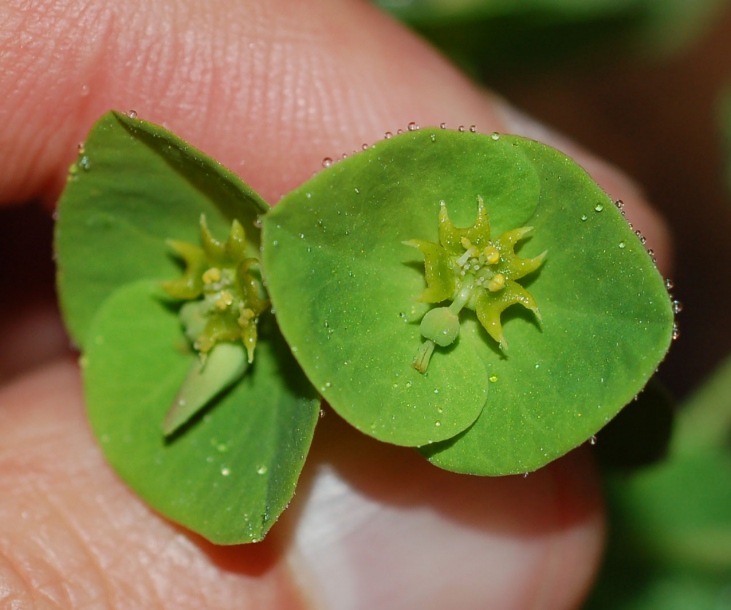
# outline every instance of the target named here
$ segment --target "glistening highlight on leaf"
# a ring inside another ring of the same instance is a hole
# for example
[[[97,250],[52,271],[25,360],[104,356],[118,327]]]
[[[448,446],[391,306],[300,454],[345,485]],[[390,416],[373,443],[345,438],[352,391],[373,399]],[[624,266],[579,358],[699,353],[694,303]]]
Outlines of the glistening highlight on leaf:
[[[348,422],[376,440],[417,448],[435,466],[484,476],[532,471],[588,440],[642,389],[665,354],[673,334],[673,306],[653,261],[611,201],[580,167],[558,151],[524,138],[434,129],[411,130],[329,166],[271,208],[236,176],[163,128],[117,113],[108,113],[94,126],[61,200],[56,235],[61,301],[66,322],[81,348],[86,399],[92,426],[109,461],[131,487],[160,512],[215,542],[227,544],[260,540],[290,501],[317,421],[320,395]]]

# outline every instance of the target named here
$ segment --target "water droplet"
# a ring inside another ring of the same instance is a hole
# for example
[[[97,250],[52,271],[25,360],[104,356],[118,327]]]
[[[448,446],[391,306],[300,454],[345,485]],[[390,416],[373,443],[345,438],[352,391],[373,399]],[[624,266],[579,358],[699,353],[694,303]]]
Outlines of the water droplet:
[[[437,394],[439,393],[439,390],[438,389],[434,389],[434,393]]]
[[[357,188],[354,188],[354,192],[357,194],[360,194],[360,192],[359,188],[355,187]]]
[[[432,142],[436,142],[436,135],[431,133],[430,138]]]
[[[626,245],[624,241],[623,241],[619,243],[619,247],[620,249],[624,249]]]
[[[469,130],[472,133],[476,133],[477,129],[476,130],[476,125],[472,124],[474,125],[470,125]]]
[[[441,123],[440,123],[439,127],[442,129],[446,129],[446,124],[447,123],[443,122]]]
[[[301,239],[305,239],[305,235],[302,233],[301,232],[299,236],[300,238]]]
[[[596,212],[601,212],[604,208],[603,204],[599,203],[598,202],[594,208]]]
[[[77,165],[86,171],[88,171],[89,170],[91,166],[91,162],[87,156],[82,156],[79,160]]]
[[[403,134],[404,130],[399,128],[396,133],[398,135],[399,135]]]
[[[615,201],[615,204],[618,209],[622,210],[624,206],[624,202],[621,200],[619,199]]]
[[[493,374],[489,377],[489,381],[492,383],[496,383],[498,380],[498,376]]]
[[[392,138],[393,134],[391,133],[393,132],[387,131],[384,136],[385,139],[389,139]]]
[[[413,382],[409,381],[406,383],[406,387],[408,388],[412,387],[412,383]]]
[[[673,300],[672,305],[674,314],[678,314],[683,311],[683,306],[681,302],[678,300]]]
[[[409,123],[407,127],[409,131],[415,131],[419,129],[419,126],[413,121]]]
[[[90,88],[88,84],[84,84],[81,88],[81,95],[84,97],[88,96],[90,91]]]
[[[255,228],[260,229],[262,228],[262,221],[261,217],[257,217],[254,221],[253,224]]]
[[[321,419],[325,417],[326,413],[327,412],[323,409],[320,409],[319,414],[319,418]]]
[[[679,328],[677,324],[673,324],[672,333],[672,338],[673,340],[677,340],[680,336],[680,332]]]
[[[500,138],[500,134],[497,132],[493,132],[491,135],[491,139],[495,141],[498,141]]]
[[[596,435],[593,435],[590,439],[590,444],[592,445],[596,445],[597,439]]]
[[[441,426],[441,422],[440,421],[436,421],[435,424],[436,427],[440,427]]]
[[[223,476],[227,476],[230,474],[230,470],[228,467],[224,466],[223,466],[220,471]]]
[[[132,119],[136,118],[137,116],[137,111],[132,109],[127,112],[127,116]]]
[[[524,479],[528,477],[529,473],[527,472],[526,471],[523,475],[523,477]]]
[[[262,475],[266,474],[268,470],[267,466],[265,465],[261,465],[257,470],[257,474]]]
[[[674,288],[674,284],[673,280],[669,279],[666,279],[665,282],[665,286],[667,290],[671,290]]]
[[[85,152],[85,143],[82,141],[77,144],[77,151],[79,155],[83,155]]]
[[[589,218],[588,217],[586,214],[582,214],[581,216],[581,220],[584,221],[585,221]]]
[[[459,133],[460,132],[464,132],[465,130],[465,129],[464,125],[460,125],[458,128]]]
[[[322,166],[325,168],[332,166],[333,162],[332,158],[328,157],[324,157],[322,161]]]
[[[370,147],[369,146],[367,143],[363,143],[361,148],[365,151],[366,150]]]

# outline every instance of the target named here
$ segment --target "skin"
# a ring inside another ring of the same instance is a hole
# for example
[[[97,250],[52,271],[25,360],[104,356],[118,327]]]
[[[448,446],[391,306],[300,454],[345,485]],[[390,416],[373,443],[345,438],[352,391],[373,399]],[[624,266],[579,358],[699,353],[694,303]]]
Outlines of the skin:
[[[52,300],[22,290],[1,328],[0,385],[0,606],[18,608],[217,608],[370,608],[557,609],[578,607],[592,580],[602,549],[604,518],[600,487],[587,449],[581,449],[530,476],[487,479],[452,475],[433,468],[409,450],[378,443],[360,435],[330,412],[321,422],[296,498],[264,544],[217,548],[156,515],[131,493],[105,464],[85,422],[79,375]],[[7,0],[0,5],[0,202],[40,200],[52,209],[78,145],[93,122],[107,109],[136,110],[139,116],[165,125],[237,172],[271,203],[317,171],[324,157],[350,153],[415,120],[419,125],[477,125],[479,130],[521,133],[554,145],[580,161],[611,196],[625,201],[628,216],[646,236],[664,270],[670,263],[668,240],[664,227],[628,179],[562,137],[531,121],[491,94],[476,87],[436,53],[366,2],[342,0],[223,0],[213,3],[175,1],[110,3],[106,0]]]

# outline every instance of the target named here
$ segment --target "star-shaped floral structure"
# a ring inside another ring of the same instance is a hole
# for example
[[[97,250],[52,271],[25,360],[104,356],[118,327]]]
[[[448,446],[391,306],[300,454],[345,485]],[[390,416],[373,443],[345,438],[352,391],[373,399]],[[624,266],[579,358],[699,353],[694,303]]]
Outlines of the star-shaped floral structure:
[[[206,223],[205,216],[200,218],[201,238],[201,247],[187,242],[169,240],[170,247],[187,263],[184,276],[161,284],[169,295],[188,302],[181,307],[180,316],[187,336],[197,351],[203,356],[209,353],[216,343],[223,341],[232,342],[242,340],[247,350],[249,364],[253,361],[254,350],[257,339],[257,318],[268,307],[268,301],[260,296],[262,290],[251,270],[258,266],[258,259],[246,257],[245,233],[241,224],[234,219],[227,241],[223,244],[213,237]]]
[[[539,268],[545,259],[546,251],[531,259],[519,258],[514,251],[516,244],[532,231],[532,227],[522,227],[504,232],[497,238],[491,241],[489,217],[482,198],[478,196],[478,212],[475,224],[467,228],[456,228],[449,218],[446,206],[442,201],[439,216],[439,244],[421,240],[408,240],[404,244],[417,248],[424,256],[427,287],[417,300],[428,303],[440,303],[451,299],[452,304],[429,310],[422,320],[420,330],[425,339],[413,362],[413,367],[422,373],[426,372],[435,345],[446,346],[454,342],[459,334],[459,312],[465,307],[474,310],[481,324],[504,351],[507,347],[500,319],[501,313],[511,305],[519,304],[530,310],[541,320],[536,302],[529,292],[516,281]]]

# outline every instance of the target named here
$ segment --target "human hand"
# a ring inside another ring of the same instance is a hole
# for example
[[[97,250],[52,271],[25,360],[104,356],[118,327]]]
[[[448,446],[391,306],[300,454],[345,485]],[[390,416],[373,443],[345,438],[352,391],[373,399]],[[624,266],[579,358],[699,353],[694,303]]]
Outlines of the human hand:
[[[577,605],[593,574],[601,547],[603,516],[599,487],[587,451],[581,450],[527,477],[482,478],[454,475],[434,468],[408,449],[385,445],[364,437],[330,413],[321,422],[293,504],[262,544],[218,548],[162,519],[130,492],[105,464],[85,421],[77,367],[62,353],[54,364],[32,371],[32,364],[60,348],[37,337],[41,323],[48,324],[47,309],[38,306],[4,343],[0,364],[23,346],[38,345],[27,358],[27,374],[0,392],[0,606],[54,608],[338,608],[569,608]],[[77,148],[93,121],[108,109],[136,110],[140,117],[165,125],[239,174],[271,203],[319,170],[321,159],[351,152],[413,121],[421,125],[476,125],[480,131],[520,133],[557,146],[578,160],[610,194],[625,201],[628,214],[648,238],[662,266],[669,260],[664,230],[631,184],[611,168],[516,113],[499,100],[471,84],[440,57],[366,2],[247,0],[206,4],[173,2],[111,4],[103,0],[7,1],[0,8],[0,116],[5,129],[0,137],[0,199],[10,202],[40,198],[53,205]]]

